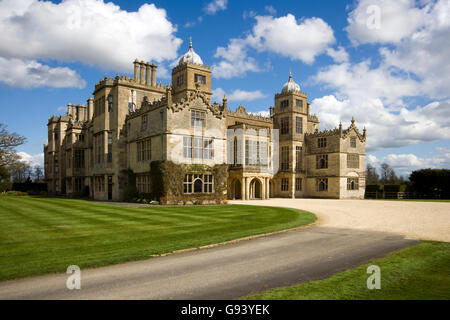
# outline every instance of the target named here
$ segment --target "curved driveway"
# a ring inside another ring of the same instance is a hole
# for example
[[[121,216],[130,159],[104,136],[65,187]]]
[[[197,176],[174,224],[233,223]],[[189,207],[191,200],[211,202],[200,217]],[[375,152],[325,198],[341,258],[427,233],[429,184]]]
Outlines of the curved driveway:
[[[274,200],[245,202],[251,204],[295,207],[311,211],[318,215],[319,221],[312,226],[201,250],[197,250],[139,261],[81,271],[81,290],[68,290],[66,286],[67,274],[49,275],[0,283],[0,299],[233,299],[268,289],[326,277],[332,274],[367,262],[374,258],[383,256],[392,251],[418,243],[404,237],[448,241],[450,205],[446,203],[333,200],[307,200],[274,199]]]

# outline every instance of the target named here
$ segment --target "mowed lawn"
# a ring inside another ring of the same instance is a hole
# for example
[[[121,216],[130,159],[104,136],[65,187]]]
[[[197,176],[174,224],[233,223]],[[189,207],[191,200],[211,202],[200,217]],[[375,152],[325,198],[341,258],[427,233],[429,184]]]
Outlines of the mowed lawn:
[[[388,254],[385,258],[374,259],[371,263],[334,275],[326,279],[308,282],[294,286],[270,290],[263,293],[245,297],[245,299],[261,300],[422,300],[433,299],[450,300],[450,243],[440,242],[424,242],[417,245]],[[381,289],[368,290],[367,285],[367,280],[370,275],[366,273],[369,265],[376,265],[380,267]]]
[[[234,205],[215,206],[141,207],[128,207],[71,199],[19,196],[0,196],[0,280],[4,280],[53,272],[65,272],[69,265],[77,265],[84,268],[148,258],[152,255],[164,253],[216,243],[253,235],[276,231],[308,224],[314,222],[316,218],[312,213],[286,208]]]

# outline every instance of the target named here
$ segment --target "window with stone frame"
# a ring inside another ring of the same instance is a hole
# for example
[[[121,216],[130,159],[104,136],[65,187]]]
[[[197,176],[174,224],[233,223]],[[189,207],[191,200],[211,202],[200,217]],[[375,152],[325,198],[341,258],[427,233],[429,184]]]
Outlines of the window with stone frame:
[[[302,170],[303,170],[302,159],[302,147],[300,146],[296,146],[296,171],[298,172]]]
[[[296,133],[298,134],[302,134],[303,132],[303,126],[302,117],[296,117]]]
[[[325,148],[327,145],[327,138],[318,138],[318,148]]]
[[[281,148],[281,170],[289,170],[289,146],[284,146],[282,147]]]
[[[288,191],[289,189],[289,179],[287,178],[282,178],[281,181],[281,191]]]
[[[108,133],[108,141],[107,158],[107,162],[110,163],[112,162],[112,133],[110,130]]]
[[[347,154],[347,168],[359,168],[359,154]]]
[[[184,180],[183,184],[184,188],[184,194],[197,193],[213,193],[213,176],[210,174],[186,174]]]
[[[350,137],[350,147],[352,148],[356,148],[356,137]]]
[[[316,181],[316,190],[319,192],[323,192],[328,191],[328,178],[317,178]]]
[[[141,130],[146,130],[148,125],[148,116],[146,115],[142,115],[141,118]]]
[[[296,107],[303,108],[303,100],[297,99],[296,100]]]
[[[289,100],[282,100],[280,103],[280,107],[283,108],[289,107]]]
[[[195,83],[206,84],[206,76],[198,74],[195,74],[194,77],[194,81]]]
[[[113,97],[114,96],[110,95],[108,97],[108,112],[112,112],[113,110]]]
[[[177,85],[179,86],[183,85],[184,81],[184,75],[180,75],[177,79]]]
[[[280,126],[281,128],[280,133],[283,134],[288,134],[289,132],[289,118],[287,117],[285,118],[281,118]]]
[[[295,178],[295,190],[298,191],[302,191],[302,178]]]
[[[203,159],[205,160],[214,159],[214,140],[211,138],[206,138],[191,136],[183,137],[183,157],[192,159]]]
[[[205,112],[201,111],[199,111],[191,110],[191,126],[194,127],[204,128],[205,126]]]
[[[150,186],[151,180],[151,179],[150,175],[145,174],[143,175],[137,175],[136,178],[136,185],[138,192],[142,194],[142,193],[147,194],[151,192]]]
[[[316,155],[316,169],[324,169],[328,168],[328,155]]]
[[[358,190],[359,188],[359,178],[347,178],[347,190]]]
[[[74,168],[76,169],[80,169],[85,168],[85,150],[83,149],[78,149],[74,150]]]
[[[144,139],[146,140],[138,141],[137,144],[137,161],[147,161],[151,160],[151,139]]]

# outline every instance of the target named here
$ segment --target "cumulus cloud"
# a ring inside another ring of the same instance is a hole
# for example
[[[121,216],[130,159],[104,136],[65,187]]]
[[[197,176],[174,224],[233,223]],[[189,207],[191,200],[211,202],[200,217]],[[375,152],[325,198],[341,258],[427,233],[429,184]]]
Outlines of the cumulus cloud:
[[[328,48],[326,52],[335,62],[339,63],[346,62],[349,60],[349,56],[347,52],[343,47],[340,46],[336,49],[332,48]]]
[[[272,52],[289,58],[293,60],[299,60],[305,63],[310,64],[314,62],[315,57],[326,52],[327,50],[335,41],[332,28],[320,18],[297,19],[292,13],[285,16],[275,18],[271,16],[255,16],[256,22],[252,30],[245,38],[237,38],[231,39],[226,47],[218,47],[216,51],[215,58],[221,58],[221,61],[213,65],[215,77],[222,78],[228,78],[245,75],[249,71],[255,72],[261,70],[254,59],[248,56],[247,53],[249,48],[255,49],[259,52]]]
[[[386,163],[390,166],[394,168],[397,173],[404,176],[408,176],[412,171],[421,169],[426,168],[436,168],[441,169],[446,168],[450,168],[450,148],[437,147],[433,156],[424,157],[420,157],[414,154],[389,154],[381,158],[371,155],[367,157],[368,163],[378,168],[382,163]]]
[[[233,91],[229,94],[227,94],[227,97],[228,101],[252,101],[260,99],[265,98],[267,95],[263,93],[259,90],[253,91],[247,91],[238,89]],[[213,91],[213,98],[220,100],[223,99],[223,98],[226,93],[222,88],[218,88],[214,90]]]
[[[277,11],[272,5],[267,5],[264,7],[265,11],[266,11],[271,15],[273,16],[274,15],[278,12]]]
[[[379,98],[388,103],[402,104],[402,98],[406,96],[418,96],[421,90],[420,83],[406,76],[396,74],[388,68],[379,67],[377,68],[371,68],[371,60],[365,60],[357,64],[345,63],[328,66],[319,70],[313,79],[317,82],[324,84],[328,87],[336,90],[339,94],[347,97],[372,98]]]
[[[311,112],[318,114],[322,128],[330,129],[336,127],[341,120],[343,123],[344,127],[350,125],[350,119],[354,116],[356,120],[356,124],[360,129],[367,127],[367,150],[370,152],[385,148],[390,148],[399,147],[422,142],[446,139],[450,139],[450,100],[441,102],[434,102],[424,106],[418,106],[411,110],[406,107],[400,107],[399,110],[393,111],[386,107],[380,99],[361,99],[361,100],[349,98],[340,99],[333,95],[329,95],[321,98],[314,99],[311,104]]]
[[[354,44],[367,43],[396,43],[409,36],[425,23],[430,4],[427,5],[422,8],[416,8],[416,0],[398,0],[394,1],[376,0],[360,0],[354,10],[349,14],[348,21],[349,25],[346,28],[350,39]],[[421,1],[424,2],[432,2],[430,1]]]
[[[105,4],[103,0],[65,0],[57,4],[47,1],[28,0],[24,1],[5,0],[0,2],[0,56],[7,58],[16,58],[24,61],[39,59],[53,59],[65,62],[79,61],[91,65],[128,71],[131,67],[131,62],[136,58],[159,62],[174,59],[177,55],[177,51],[182,41],[174,36],[176,28],[168,19],[165,10],[157,8],[154,4],[144,4],[136,12],[127,12],[111,2]]]
[[[60,67],[52,68],[46,65],[44,65],[34,60],[7,59],[0,56],[0,74],[4,75],[0,80],[2,82],[9,86],[25,88],[33,88],[45,86],[55,87],[57,88],[70,87],[85,88],[86,83],[75,70],[65,67]]]
[[[42,153],[32,155],[28,153],[24,152],[20,152],[16,153],[20,156],[22,162],[23,161],[28,163],[32,166],[38,165],[42,167],[44,166],[44,154]]]
[[[227,6],[228,0],[213,0],[213,1],[207,4],[204,10],[207,14],[213,15],[220,11],[226,10]]]

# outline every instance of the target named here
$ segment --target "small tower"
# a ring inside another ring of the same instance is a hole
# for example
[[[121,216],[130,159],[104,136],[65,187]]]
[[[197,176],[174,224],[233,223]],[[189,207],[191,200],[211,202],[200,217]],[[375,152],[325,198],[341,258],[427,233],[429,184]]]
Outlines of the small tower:
[[[178,66],[175,67],[172,71],[172,75],[173,101],[176,102],[182,99],[190,92],[199,91],[209,96],[212,96],[211,87],[211,68],[203,64],[203,62],[199,55],[193,49],[191,37],[190,36],[189,49],[179,60]]]

